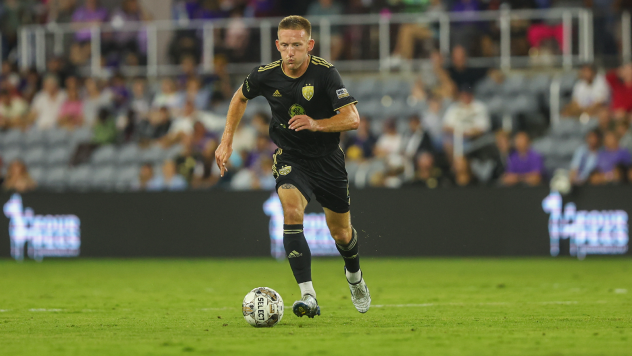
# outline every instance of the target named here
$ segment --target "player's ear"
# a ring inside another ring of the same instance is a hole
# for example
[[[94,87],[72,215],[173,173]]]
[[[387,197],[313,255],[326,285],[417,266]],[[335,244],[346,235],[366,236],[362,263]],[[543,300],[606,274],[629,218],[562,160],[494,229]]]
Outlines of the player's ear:
[[[276,41],[275,39],[275,44],[278,51],[281,52],[279,41],[278,38]]]
[[[310,39],[308,42],[308,51],[312,51],[315,45],[315,41],[314,39]]]

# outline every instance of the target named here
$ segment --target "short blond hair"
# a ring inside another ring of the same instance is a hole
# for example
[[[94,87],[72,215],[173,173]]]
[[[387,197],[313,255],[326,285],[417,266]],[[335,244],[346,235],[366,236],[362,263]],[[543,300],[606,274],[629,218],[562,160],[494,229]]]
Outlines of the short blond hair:
[[[278,26],[278,31],[285,29],[298,30],[304,30],[308,36],[308,38],[311,38],[311,23],[305,18],[301,16],[295,15],[291,15],[293,16],[288,16],[281,20]]]

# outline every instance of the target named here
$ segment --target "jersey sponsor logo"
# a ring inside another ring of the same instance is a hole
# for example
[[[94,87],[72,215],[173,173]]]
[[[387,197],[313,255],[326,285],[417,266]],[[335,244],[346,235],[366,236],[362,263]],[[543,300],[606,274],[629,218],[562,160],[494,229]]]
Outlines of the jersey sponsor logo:
[[[289,112],[290,117],[292,117],[300,115],[305,115],[306,112],[302,106],[298,104],[294,104],[290,107]]]
[[[284,176],[290,173],[292,169],[292,167],[290,166],[285,166],[279,170],[279,174]]]
[[[310,84],[306,84],[302,89],[302,94],[305,99],[309,101],[313,98],[314,94],[314,86]]]
[[[346,88],[342,88],[337,90],[336,89],[336,94],[338,98],[338,99],[342,99],[342,98],[350,96]]]
[[[277,90],[276,90],[273,95],[275,97],[280,97],[282,96],[281,93]]]

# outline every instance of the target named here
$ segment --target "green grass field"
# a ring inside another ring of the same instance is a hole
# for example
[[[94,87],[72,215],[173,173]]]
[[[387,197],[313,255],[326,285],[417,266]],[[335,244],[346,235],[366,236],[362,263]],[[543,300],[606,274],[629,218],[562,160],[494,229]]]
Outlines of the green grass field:
[[[363,259],[363,270],[373,298],[373,306],[367,314],[361,315],[352,307],[340,259],[323,259],[314,261],[314,281],[323,315],[312,319],[295,317],[288,308],[281,323],[271,329],[256,329],[246,323],[241,314],[241,299],[251,288],[268,285],[281,293],[287,307],[296,299],[298,291],[287,263],[268,260],[46,260],[42,263],[0,260],[0,355],[174,355],[178,354],[273,355],[632,355],[632,261],[624,258],[603,259],[591,257],[584,261],[569,259]]]

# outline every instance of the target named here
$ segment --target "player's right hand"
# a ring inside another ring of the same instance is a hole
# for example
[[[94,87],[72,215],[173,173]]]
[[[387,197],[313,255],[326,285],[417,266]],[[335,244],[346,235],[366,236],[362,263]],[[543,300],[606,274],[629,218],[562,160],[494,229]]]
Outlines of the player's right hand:
[[[222,141],[216,150],[215,154],[216,162],[220,171],[220,176],[222,177],[224,176],[224,172],[228,170],[226,165],[232,153],[232,144],[228,143],[226,140],[222,140]]]

